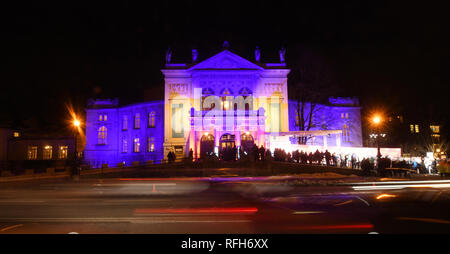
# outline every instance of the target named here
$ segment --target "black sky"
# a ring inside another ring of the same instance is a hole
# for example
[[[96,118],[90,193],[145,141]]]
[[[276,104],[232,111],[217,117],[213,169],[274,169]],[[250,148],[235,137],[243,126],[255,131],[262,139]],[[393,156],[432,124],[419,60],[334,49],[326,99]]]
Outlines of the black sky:
[[[262,48],[262,62],[278,61],[277,52],[282,46],[287,48],[286,58],[288,66],[296,65],[295,52],[300,48],[307,48],[324,58],[333,70],[335,82],[340,85],[339,96],[359,96],[365,111],[375,108],[419,118],[432,112],[435,119],[444,120],[448,118],[448,70],[450,55],[445,6],[410,2],[384,1],[241,1],[147,1],[143,4],[127,1],[73,3],[39,2],[9,4],[3,7],[2,15],[2,59],[5,66],[0,77],[2,93],[0,122],[23,126],[37,125],[41,128],[60,128],[66,115],[65,103],[70,102],[79,110],[83,110],[87,99],[95,96],[118,97],[122,104],[163,98],[163,78],[160,71],[163,67],[165,51],[169,46],[173,48],[173,62],[189,62],[191,48],[198,48],[200,60],[219,52],[223,41],[228,40],[233,51],[246,58],[252,59],[255,46]]]

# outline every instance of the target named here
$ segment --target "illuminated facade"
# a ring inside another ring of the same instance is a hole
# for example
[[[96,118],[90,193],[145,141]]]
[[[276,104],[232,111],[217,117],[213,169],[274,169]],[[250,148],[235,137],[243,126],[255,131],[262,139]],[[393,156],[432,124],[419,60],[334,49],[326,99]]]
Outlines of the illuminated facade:
[[[178,158],[187,156],[191,148],[194,158],[199,158],[204,153],[213,153],[220,154],[220,150],[230,147],[247,150],[254,144],[272,149],[277,147],[296,144],[295,138],[302,135],[310,137],[307,144],[312,145],[344,147],[362,147],[360,108],[356,98],[330,98],[329,105],[318,105],[314,115],[314,127],[308,132],[300,132],[296,119],[296,102],[288,99],[287,76],[290,71],[284,62],[284,51],[280,51],[280,63],[260,63],[259,52],[255,52],[255,61],[249,61],[226,49],[203,61],[196,63],[197,54],[193,52],[193,63],[183,64],[170,62],[171,55],[166,56],[166,66],[162,71],[165,81],[164,101],[142,103],[118,108],[117,101],[107,100],[91,101],[87,110],[85,161],[96,167],[106,164],[111,166],[121,162],[130,165],[134,162],[160,162],[172,150]]]

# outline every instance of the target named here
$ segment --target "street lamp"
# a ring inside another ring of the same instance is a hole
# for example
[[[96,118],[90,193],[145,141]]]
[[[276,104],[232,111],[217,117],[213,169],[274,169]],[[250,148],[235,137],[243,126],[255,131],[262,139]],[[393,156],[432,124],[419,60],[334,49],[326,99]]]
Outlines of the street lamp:
[[[377,130],[379,130],[379,126],[381,125],[382,120],[381,116],[377,115],[376,115],[372,117],[372,122]],[[380,149],[378,136],[380,135],[375,135],[376,142],[377,146],[377,158],[379,159],[381,158],[381,154]]]
[[[78,176],[80,172],[79,171],[77,146],[77,142],[78,136],[80,129],[81,123],[77,118],[75,115],[74,118],[72,122],[74,129],[75,127],[74,146],[74,167],[73,174],[76,180],[77,179],[78,179],[79,176]]]
[[[80,125],[80,121],[78,119],[74,119],[73,124],[77,129]]]
[[[378,125],[381,121],[381,117],[377,115],[373,117],[372,120],[374,124]]]

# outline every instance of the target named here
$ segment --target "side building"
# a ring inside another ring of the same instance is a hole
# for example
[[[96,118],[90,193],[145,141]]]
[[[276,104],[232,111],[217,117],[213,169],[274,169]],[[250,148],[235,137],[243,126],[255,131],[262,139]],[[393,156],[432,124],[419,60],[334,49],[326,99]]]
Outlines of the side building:
[[[298,112],[302,110],[302,105],[295,100],[289,100],[289,128],[290,132],[296,132],[302,130],[311,131],[310,137],[307,138],[306,144],[312,146],[359,147],[363,147],[363,142],[361,120],[361,109],[358,97],[329,97],[329,104],[316,104],[311,111],[311,104],[307,103],[303,105],[305,122],[302,129],[302,125],[299,120],[301,117]],[[308,114],[312,112],[312,120],[309,124],[309,118]],[[331,135],[329,131],[339,131],[338,134]],[[315,133],[321,133],[317,131],[323,132],[323,135],[312,135]]]
[[[120,165],[130,166],[137,163],[160,163],[163,158],[163,149],[164,117],[163,110],[164,106],[163,101],[157,101],[141,103],[119,107],[118,100],[104,99],[100,100],[90,100],[86,109],[86,144],[84,154],[84,158],[85,162],[96,168],[106,165],[110,167],[114,167]]]

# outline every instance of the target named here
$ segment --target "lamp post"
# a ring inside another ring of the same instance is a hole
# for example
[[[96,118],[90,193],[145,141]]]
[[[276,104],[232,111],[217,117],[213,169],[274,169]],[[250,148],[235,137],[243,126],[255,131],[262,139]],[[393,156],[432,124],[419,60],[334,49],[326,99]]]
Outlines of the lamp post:
[[[375,115],[372,119],[372,123],[374,124],[376,129],[377,129],[377,132],[379,132],[379,125],[380,125],[382,120],[380,116],[379,115]],[[376,133],[375,137],[377,146],[377,158],[380,159],[381,157],[381,155],[379,143],[379,137],[378,139],[379,133]]]
[[[73,175],[75,180],[78,180],[79,178],[79,172],[78,156],[77,149],[77,141],[79,130],[81,123],[77,118],[74,118],[73,123],[73,127],[75,128],[74,141],[74,168],[72,171],[72,175]]]

